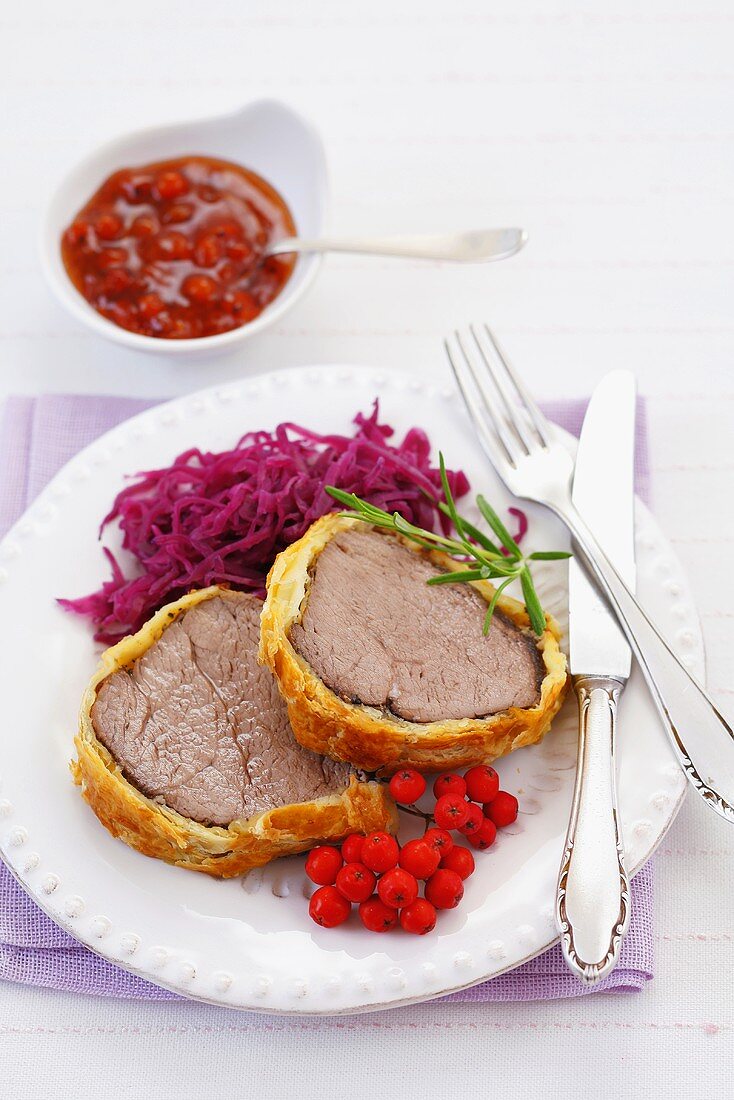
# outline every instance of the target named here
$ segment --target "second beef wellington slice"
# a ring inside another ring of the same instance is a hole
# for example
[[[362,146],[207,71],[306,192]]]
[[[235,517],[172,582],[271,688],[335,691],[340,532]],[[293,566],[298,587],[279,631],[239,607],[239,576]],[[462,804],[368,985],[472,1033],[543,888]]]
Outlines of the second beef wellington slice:
[[[486,582],[428,586],[428,578],[456,566],[446,557],[347,517],[331,515],[316,522],[304,537],[279,555],[271,571],[262,623],[260,657],[273,671],[287,705],[292,728],[302,745],[365,769],[390,773],[407,764],[430,771],[482,763],[542,739],[562,702],[566,683],[566,662],[558,643],[558,627],[549,619],[540,638],[532,633],[524,606],[511,598],[500,597],[488,636],[481,631],[493,587]]]
[[[191,594],[159,611],[140,631],[107,651],[83,699],[74,772],[84,797],[108,830],[145,854],[220,877],[234,876],[273,859],[354,832],[395,827],[395,810],[383,785],[360,778],[351,768],[303,748],[293,737],[286,711],[270,672],[256,662],[262,602],[251,595],[212,588]]]

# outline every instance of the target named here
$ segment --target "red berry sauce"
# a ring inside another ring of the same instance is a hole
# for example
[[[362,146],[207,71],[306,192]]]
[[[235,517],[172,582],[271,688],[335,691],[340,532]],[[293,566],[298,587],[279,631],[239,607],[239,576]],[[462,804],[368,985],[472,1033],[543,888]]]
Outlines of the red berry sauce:
[[[64,232],[61,243],[62,260],[73,283],[95,310],[124,329],[148,336],[171,339],[205,337],[236,329],[254,319],[279,294],[292,272],[296,256],[262,257],[268,244],[296,233],[293,219],[283,199],[265,180],[237,164],[195,156],[117,171],[102,184]]]

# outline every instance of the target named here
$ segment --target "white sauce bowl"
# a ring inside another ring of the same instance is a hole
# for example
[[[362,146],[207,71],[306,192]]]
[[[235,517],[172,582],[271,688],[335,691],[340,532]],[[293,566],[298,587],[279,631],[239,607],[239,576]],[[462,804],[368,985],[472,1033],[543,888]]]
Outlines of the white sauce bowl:
[[[120,169],[188,155],[198,155],[232,161],[259,174],[279,192],[290,209],[299,236],[316,237],[323,235],[328,201],[328,183],[323,143],[314,128],[286,104],[273,100],[258,100],[229,115],[142,130],[109,142],[79,163],[62,181],[48,204],[41,231],[41,256],[44,273],[54,293],[70,313],[98,335],[134,349],[174,357],[199,357],[228,350],[276,322],[301,296],[316,276],[322,258],[317,254],[298,256],[292,275],[275,299],[252,321],[230,331],[211,336],[180,340],[152,337],[128,331],[99,314],[72,283],[61,258],[61,237],[73,218],[109,175]]]

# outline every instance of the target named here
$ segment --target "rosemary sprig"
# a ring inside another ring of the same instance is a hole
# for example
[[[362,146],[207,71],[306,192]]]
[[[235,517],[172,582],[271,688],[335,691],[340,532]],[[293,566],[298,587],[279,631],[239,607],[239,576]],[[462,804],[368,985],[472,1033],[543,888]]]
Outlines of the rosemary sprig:
[[[391,514],[352,494],[331,486],[326,486],[326,491],[348,510],[342,515],[400,534],[426,549],[439,549],[455,560],[458,569],[438,574],[427,581],[428,585],[437,585],[496,579],[500,582],[488,606],[482,633],[487,634],[501,593],[513,580],[519,580],[530,622],[535,634],[542,635],[546,625],[546,618],[536,591],[529,565],[531,561],[548,561],[569,558],[570,553],[559,551],[534,552],[526,556],[511,535],[497,513],[481,494],[476,499],[477,507],[494,535],[496,542],[458,513],[449,484],[443,455],[439,455],[439,461],[444,500],[438,502],[438,507],[451,521],[457,537],[451,538],[413,525],[397,512]]]

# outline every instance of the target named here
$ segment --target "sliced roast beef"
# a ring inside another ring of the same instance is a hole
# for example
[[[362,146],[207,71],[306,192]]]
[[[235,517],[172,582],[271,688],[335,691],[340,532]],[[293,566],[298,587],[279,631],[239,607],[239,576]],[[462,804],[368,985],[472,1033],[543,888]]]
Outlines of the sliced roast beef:
[[[394,537],[368,528],[351,528],[332,539],[316,559],[302,620],[291,629],[290,642],[328,687],[347,700],[390,710],[397,716],[419,723],[493,715],[512,706],[526,708],[538,703],[543,671],[534,637],[497,612],[487,636],[481,632],[487,604],[475,590],[466,584],[430,586],[425,582],[438,571],[426,557],[407,548]]]
[[[231,594],[198,603],[173,622],[154,645],[126,671],[118,671],[102,683],[91,713],[96,737],[108,748],[128,780],[142,792],[190,818],[205,824],[224,825],[274,807],[303,802],[346,789],[351,769],[304,749],[294,740],[286,711],[270,672],[257,663],[261,601],[247,594]]]

